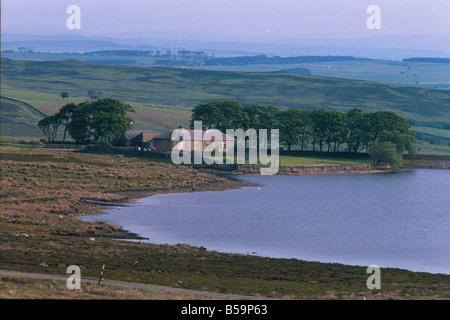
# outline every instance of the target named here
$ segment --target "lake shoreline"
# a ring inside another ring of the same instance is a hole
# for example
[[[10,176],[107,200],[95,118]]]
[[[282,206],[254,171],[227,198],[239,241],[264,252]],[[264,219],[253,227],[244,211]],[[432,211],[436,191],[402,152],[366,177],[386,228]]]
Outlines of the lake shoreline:
[[[239,246],[233,249],[229,249],[233,246],[226,246],[221,249],[216,246],[215,242],[220,240],[220,236],[214,235],[208,239],[213,239],[212,242],[202,242],[198,239],[192,242],[185,240],[176,240],[177,241],[168,240],[171,237],[167,238],[163,233],[157,233],[160,231],[153,232],[149,232],[145,231],[141,228],[134,229],[124,220],[119,217],[123,214],[121,212],[117,212],[109,210],[108,209],[108,213],[112,213],[115,218],[110,221],[118,224],[123,224],[128,228],[137,232],[141,233],[141,235],[146,237],[150,237],[149,242],[156,244],[166,244],[173,245],[179,241],[181,243],[185,243],[182,241],[187,241],[186,244],[193,246],[205,246],[208,250],[212,250],[220,252],[227,253],[245,254],[249,255],[251,251],[249,248],[249,251],[241,251],[245,249],[240,248],[238,243],[235,245]],[[175,203],[174,206],[173,213],[176,217],[178,212],[177,198],[179,203],[188,203],[187,204],[187,208],[190,208],[195,202],[195,206],[196,206],[203,202],[197,200],[201,198],[199,197],[207,198],[215,203],[220,203],[215,200],[222,199],[221,193],[212,193],[203,195],[199,192],[195,192],[196,194],[191,195],[187,192],[191,190],[180,190],[180,192],[184,192],[184,195],[179,195],[183,198],[177,196],[174,198],[170,197],[169,200],[162,200],[162,203],[166,203],[165,201],[169,201],[168,203]],[[415,177],[419,173],[415,173],[410,170],[393,170],[404,174],[396,174],[382,175],[376,174],[372,176],[360,175],[353,175],[353,177],[344,177],[344,175],[340,175],[341,177],[332,176],[327,178],[321,178],[316,181],[331,181],[329,182],[338,181],[342,181],[342,179],[357,179],[354,181],[365,181],[367,179],[379,181],[380,178],[383,183],[383,185],[387,178],[391,181],[396,181],[402,177],[406,175],[406,177]],[[286,177],[287,180],[279,180],[281,179],[285,179],[280,176],[278,177],[272,177],[275,179],[272,179],[269,177],[258,179],[258,178],[255,174],[253,177],[249,176],[242,176],[243,181],[249,183],[250,181],[253,185],[246,184],[246,186],[252,186],[259,185],[264,186],[264,188],[257,188],[262,190],[261,191],[256,191],[258,194],[259,192],[263,193],[265,189],[269,190],[270,194],[277,194],[276,199],[285,194],[286,193],[278,194],[273,192],[274,190],[270,189],[271,181],[285,181],[286,183],[290,181],[303,181],[303,184],[311,185],[316,179],[315,177],[307,178],[306,180],[302,178],[298,179],[294,179]],[[247,198],[246,196],[243,197],[241,196],[239,201],[231,201],[230,205],[229,210],[235,211],[236,205],[231,205],[231,203],[237,204],[246,202],[245,198],[246,199],[251,199],[249,200],[254,201],[253,195],[255,195],[254,191],[251,190],[255,188],[250,188],[246,187],[248,188],[243,188],[242,192],[241,191],[237,191],[229,193],[223,193],[225,194],[234,195],[243,193],[251,195]],[[208,218],[209,223],[205,221],[205,229],[211,230],[213,224],[226,226],[228,223],[223,223],[222,214],[219,214],[212,222]],[[164,215],[168,214],[171,215],[172,213],[171,205],[159,212],[164,212]],[[160,199],[168,199],[166,198],[159,198],[159,197],[155,200],[142,200],[144,204],[149,201],[153,204],[157,203],[159,203]],[[266,253],[263,253],[263,257],[264,256],[276,258],[276,257]],[[288,196],[287,199],[288,202],[293,199],[298,199],[295,197],[293,198]],[[227,190],[233,188],[224,188],[222,186],[221,190]],[[234,224],[230,221],[235,221],[234,217],[233,219],[228,219],[230,222],[230,224]],[[123,213],[128,217],[129,210]],[[412,271],[415,272],[434,272],[432,271],[425,271]],[[171,224],[162,224],[165,226],[163,230]],[[203,191],[215,191],[211,188],[208,188],[208,190]],[[433,170],[421,170],[421,172],[428,171],[435,171]],[[264,199],[268,199],[267,194],[267,190]],[[259,248],[252,248],[259,252],[260,252]],[[142,226],[146,224],[139,223],[138,226]],[[188,226],[189,224],[182,223],[183,226]],[[234,186],[241,187],[240,183]],[[183,217],[178,215],[177,220]],[[155,208],[155,214],[159,211]],[[233,228],[233,234],[237,231]],[[305,259],[298,257],[294,259]],[[329,262],[323,261],[323,263],[333,263]],[[385,188],[390,184],[386,183]],[[167,221],[172,221],[170,217]],[[185,199],[180,202],[179,198],[180,199]],[[222,211],[218,209],[217,213]],[[434,173],[434,175],[439,174],[441,173]],[[171,193],[179,193],[177,192],[168,192]],[[253,206],[253,204],[251,201],[250,205]],[[191,201],[187,199],[195,199]],[[342,261],[338,263],[346,263]],[[291,188],[292,191],[296,188]],[[332,190],[339,190],[335,188]],[[190,229],[191,225],[187,228]],[[324,179],[330,179],[328,180],[322,180]],[[159,219],[157,217],[155,221]],[[238,249],[238,251],[232,251]],[[361,190],[360,188],[356,190]],[[199,223],[203,225],[200,221]],[[311,261],[311,259],[306,259]],[[198,210],[194,208],[194,210]],[[157,226],[157,230],[159,230]],[[265,250],[261,250],[263,252]],[[249,211],[250,209],[246,210]],[[167,193],[167,192],[161,194]],[[238,234],[238,232],[235,233]]]
[[[81,213],[76,215],[79,218],[85,216],[100,215],[105,214],[104,210],[113,207],[119,208],[122,206],[127,206],[137,200],[156,195],[179,193],[201,192],[212,191],[222,191],[247,187],[258,187],[259,185],[242,181],[238,179],[239,176],[246,175],[260,175],[260,171],[261,166],[241,166],[240,171],[231,171],[208,167],[204,168],[196,168],[197,171],[225,178],[225,180],[217,181],[209,184],[197,186],[154,191],[149,190],[131,191],[118,191],[113,194],[126,195],[126,200],[103,202],[96,201],[92,202],[86,200],[76,205],[77,211]],[[343,174],[377,174],[403,171],[405,169],[393,169],[387,166],[357,165],[354,166],[280,166],[280,171],[275,175],[295,175],[300,176],[313,175],[334,174],[338,175]],[[119,236],[111,236],[110,239],[121,240],[149,240],[149,238],[143,237],[138,234],[128,230],[124,230]]]
[[[233,189],[238,189],[244,187],[256,187],[259,185],[241,181],[237,177],[243,175],[260,175],[260,171],[261,166],[248,166],[248,169],[241,168],[237,171],[230,171],[209,167],[196,169],[197,171],[221,177],[225,177],[226,181],[216,181],[212,183],[193,187],[184,187],[156,191],[150,190],[126,191],[117,191],[112,194],[126,195],[128,199],[124,201],[123,200],[107,202],[102,203],[98,202],[86,203],[87,205],[102,206],[102,209],[111,206],[117,206],[124,205],[135,200],[154,195],[176,193],[215,191],[223,191]],[[409,169],[393,169],[388,166],[381,166],[371,169],[369,165],[362,165],[358,166],[309,166],[305,167],[297,166],[280,166],[281,170],[275,175],[307,175],[330,174],[361,174],[382,173],[397,172]]]
[[[103,211],[115,206],[118,210],[121,207],[128,206],[135,201],[141,199],[156,195],[179,193],[199,192],[216,191],[222,191],[234,189],[238,189],[244,187],[256,187],[257,185],[240,181],[227,176],[227,180],[194,187],[177,188],[164,190],[153,191],[149,190],[133,191],[120,191],[112,193],[120,195],[126,196],[126,200],[108,201],[101,202],[99,201],[90,201],[86,199],[73,207],[80,213],[76,215],[76,218],[80,218],[88,216],[107,214]],[[149,240],[149,238],[143,237],[136,233],[124,229],[120,236],[111,236],[110,239],[119,240]]]
[[[280,166],[275,174],[276,175],[295,175],[302,176],[307,175],[330,174],[357,174],[380,173],[385,173],[401,171],[405,169],[411,169],[410,167],[406,168],[392,168],[388,165],[374,165],[362,164],[360,165],[343,165],[321,166]],[[261,175],[261,168],[268,168],[267,166],[251,165],[238,165],[232,170],[231,170],[214,166],[196,169],[203,172],[220,176],[258,175]]]
[[[341,165],[329,166],[280,166],[277,175],[305,175],[328,174],[341,174],[362,173],[360,174],[369,173],[382,173],[391,172],[393,169],[388,165],[372,165],[363,164],[359,165],[351,165],[345,166]],[[261,166],[239,166],[236,174],[260,174]]]
[[[258,187],[259,185],[242,181],[237,177],[245,175],[260,175],[261,166],[251,165],[239,166],[239,170],[230,171],[212,167],[196,168],[197,171],[213,175],[224,179],[209,184],[192,187],[182,187],[178,188],[154,191],[150,190],[130,191],[118,191],[113,194],[126,195],[126,200],[120,200],[101,203],[85,201],[76,205],[76,207],[80,213],[76,215],[79,217],[105,214],[104,210],[113,207],[127,206],[137,200],[156,195],[179,193],[201,192],[212,191],[224,191],[234,189],[239,189],[245,187]],[[389,165],[363,165],[335,166],[280,166],[280,169],[276,175],[297,176],[322,175],[361,174],[372,174],[395,173],[416,168],[410,167],[391,168]],[[111,236],[110,238],[116,240],[149,240],[149,238],[143,237],[138,234],[128,230],[123,230],[119,236]]]

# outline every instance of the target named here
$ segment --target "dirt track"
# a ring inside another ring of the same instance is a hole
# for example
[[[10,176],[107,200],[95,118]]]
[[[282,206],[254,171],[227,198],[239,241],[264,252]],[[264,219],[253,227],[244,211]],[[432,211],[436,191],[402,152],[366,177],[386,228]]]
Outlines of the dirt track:
[[[197,291],[178,288],[172,288],[159,286],[133,283],[102,280],[100,285],[106,285],[129,288],[135,288],[148,290],[161,291],[176,293],[205,296],[216,297],[227,299],[255,300],[267,300],[268,298],[248,296],[225,294],[218,293]],[[56,280],[67,281],[68,276],[54,275],[49,274],[27,273],[12,271],[4,270],[0,270],[0,275],[8,276],[21,277],[31,278],[38,279],[43,279]],[[85,282],[98,283],[98,280],[82,278],[80,282]]]

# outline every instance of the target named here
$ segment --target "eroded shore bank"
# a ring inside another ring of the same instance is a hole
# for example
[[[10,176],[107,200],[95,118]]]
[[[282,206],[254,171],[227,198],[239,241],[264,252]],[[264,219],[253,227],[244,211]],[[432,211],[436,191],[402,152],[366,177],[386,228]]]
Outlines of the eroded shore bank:
[[[335,174],[358,173],[378,173],[389,172],[393,169],[388,165],[377,165],[379,166],[364,164],[359,165],[352,165],[344,166],[340,165],[334,166],[280,166],[278,170],[277,175],[304,175],[327,174]],[[240,174],[260,174],[261,166],[251,166],[248,165],[244,166],[238,166],[237,170],[233,171],[232,173],[237,175]]]

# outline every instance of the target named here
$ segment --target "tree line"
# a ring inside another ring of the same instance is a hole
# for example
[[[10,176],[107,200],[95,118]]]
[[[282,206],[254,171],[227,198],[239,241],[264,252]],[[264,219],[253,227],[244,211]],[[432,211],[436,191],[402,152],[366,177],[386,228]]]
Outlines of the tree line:
[[[255,56],[241,56],[237,57],[215,58],[209,59],[204,62],[204,65],[237,65],[260,64],[289,64],[308,63],[329,62],[344,61],[363,60],[359,58],[355,58],[351,56],[307,56],[285,57],[276,56],[272,57],[269,57],[265,55],[257,55]]]
[[[403,59],[402,62],[418,62],[435,63],[450,63],[450,58],[436,58],[428,57],[430,58],[423,57],[425,58],[411,58]]]
[[[403,117],[391,111],[380,111],[365,113],[360,108],[354,108],[346,111],[319,109],[315,110],[301,109],[292,109],[282,110],[278,107],[258,104],[243,106],[237,101],[227,100],[198,104],[192,111],[191,124],[192,128],[195,121],[201,121],[204,125],[224,132],[228,129],[269,129],[279,129],[280,145],[290,151],[295,145],[302,151],[309,147],[314,151],[341,152],[345,151],[352,155],[365,151],[371,156],[375,164],[385,162],[395,166],[401,164],[404,152],[415,153],[415,135],[409,130],[410,126]],[[38,122],[38,126],[50,142],[55,142],[59,127],[64,126],[63,137],[62,141],[65,142],[67,133],[78,143],[109,141],[122,138],[131,127],[133,121],[127,116],[127,112],[135,112],[131,106],[118,100],[110,98],[103,98],[95,100],[87,101],[77,104],[69,103],[60,108],[57,113],[45,117]]]
[[[365,113],[360,108],[354,108],[347,111],[316,109],[318,110],[294,109],[281,110],[279,107],[256,104],[243,107],[238,101],[224,100],[200,104],[193,108],[191,122],[192,127],[194,121],[202,121],[204,125],[226,132],[226,129],[279,129],[280,145],[284,147],[289,151],[292,147],[296,146],[302,151],[309,147],[314,151],[341,152],[345,151],[351,154],[366,152],[371,156],[375,164],[385,162],[395,166],[400,165],[404,153],[415,153],[415,144],[416,140],[413,133],[409,130],[410,126],[403,117],[391,111],[380,111]]]
[[[128,112],[134,112],[133,108],[129,105],[118,100],[110,98],[104,98],[91,101],[87,101],[77,104],[69,103],[60,108],[58,112],[52,115],[42,118],[37,125],[48,139],[49,142],[55,142],[58,131],[62,124],[64,126],[63,137],[62,141],[65,142],[67,133],[78,143],[94,142],[99,141],[111,141],[114,139],[119,139],[124,136],[125,132],[131,128],[131,120],[127,115]]]

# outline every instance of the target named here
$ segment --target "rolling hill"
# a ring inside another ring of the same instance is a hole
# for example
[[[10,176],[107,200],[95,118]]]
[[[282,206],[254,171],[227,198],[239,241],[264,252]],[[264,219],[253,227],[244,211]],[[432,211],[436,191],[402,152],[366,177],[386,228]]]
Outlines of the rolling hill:
[[[437,135],[447,144],[450,115],[450,91],[436,90],[366,81],[300,75],[284,72],[240,72],[201,70],[179,68],[141,67],[118,65],[102,65],[73,60],[55,61],[20,61],[8,59],[2,59],[1,71],[2,75],[2,96],[13,98],[29,103],[44,113],[49,114],[57,111],[59,107],[69,101],[78,102],[85,100],[90,89],[101,90],[105,96],[119,99],[133,105],[137,112],[133,116],[136,128],[149,128],[157,130],[163,130],[188,121],[191,108],[200,103],[216,100],[229,99],[240,101],[243,105],[258,104],[273,105],[282,108],[302,108],[315,109],[320,108],[346,110],[357,107],[369,112],[380,110],[392,110],[406,118],[424,137]],[[71,98],[64,100],[59,96],[62,91],[69,91]]]

